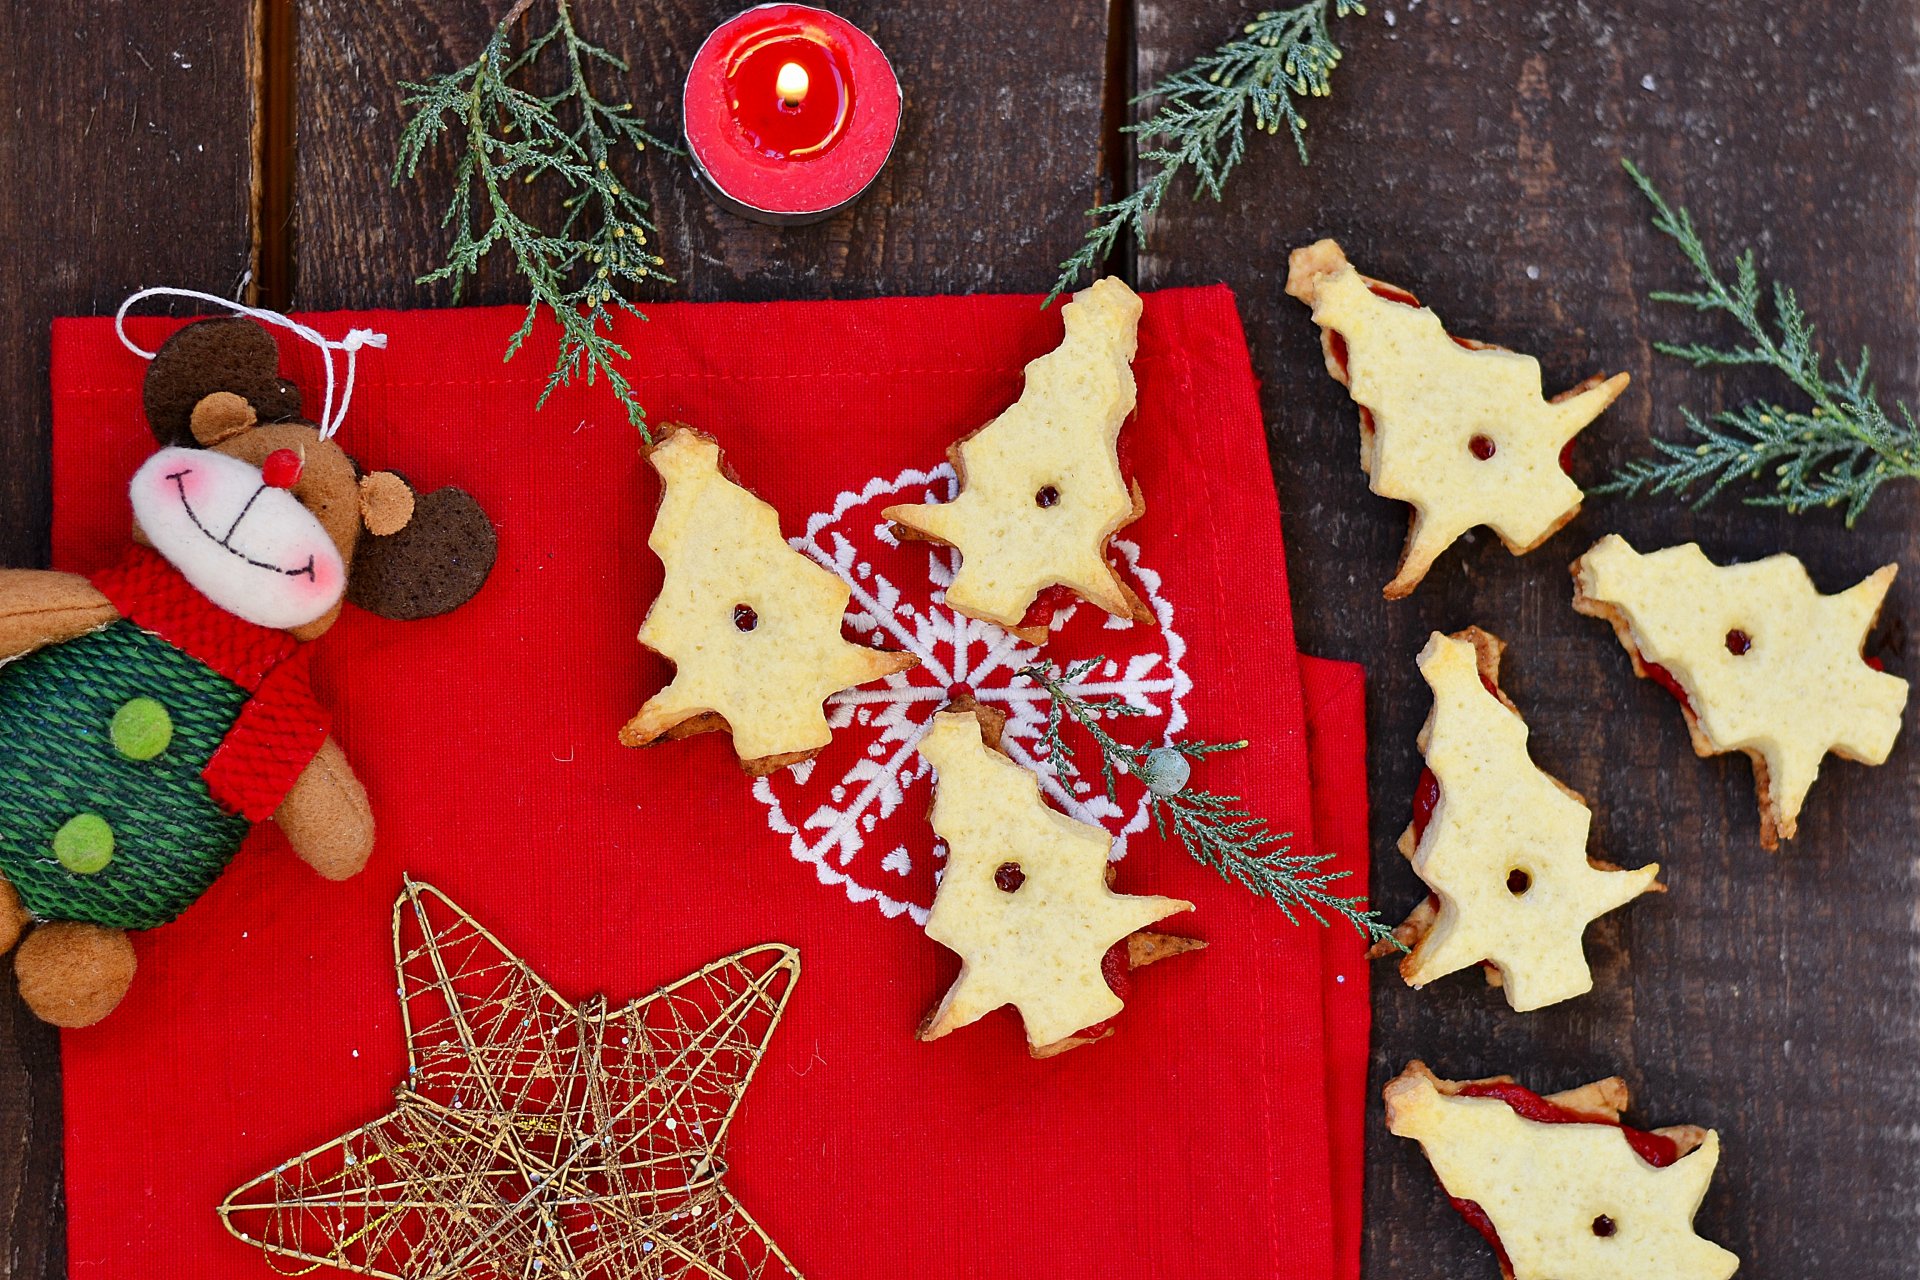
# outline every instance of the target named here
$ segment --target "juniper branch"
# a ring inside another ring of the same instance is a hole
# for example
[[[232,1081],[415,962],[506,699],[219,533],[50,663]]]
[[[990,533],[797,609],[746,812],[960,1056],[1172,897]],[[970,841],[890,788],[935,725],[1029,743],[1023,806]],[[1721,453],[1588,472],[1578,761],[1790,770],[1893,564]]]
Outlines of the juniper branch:
[[[1794,515],[1816,507],[1843,506],[1850,527],[1886,480],[1920,477],[1920,424],[1906,402],[1887,411],[1869,377],[1870,357],[1864,347],[1853,366],[1837,360],[1831,376],[1815,343],[1815,328],[1793,289],[1779,282],[1763,289],[1752,248],[1735,256],[1730,281],[1716,268],[1687,209],[1672,207],[1633,162],[1623,159],[1625,169],[1653,207],[1653,227],[1676,243],[1699,281],[1694,291],[1653,291],[1649,299],[1732,317],[1745,341],[1728,345],[1658,342],[1654,349],[1704,369],[1756,367],[1774,370],[1807,400],[1805,408],[1758,397],[1704,418],[1690,409],[1681,409],[1689,434],[1680,441],[1653,439],[1654,456],[1630,462],[1595,493],[1684,495],[1704,485],[1694,505],[1703,505],[1735,482],[1773,479],[1773,490],[1746,497],[1749,504],[1782,508]],[[1771,324],[1763,311],[1771,301]]]
[[[1133,99],[1135,105],[1157,99],[1154,115],[1123,130],[1149,143],[1138,158],[1154,170],[1130,195],[1088,211],[1093,223],[1078,251],[1065,262],[1045,304],[1049,304],[1102,261],[1124,233],[1145,244],[1148,224],[1183,171],[1193,171],[1195,195],[1222,199],[1226,180],[1245,156],[1247,116],[1251,113],[1254,129],[1277,135],[1283,125],[1291,132],[1302,164],[1306,164],[1305,122],[1294,99],[1326,96],[1330,91],[1330,74],[1342,55],[1330,31],[1330,17],[1366,13],[1362,0],[1312,0],[1289,9],[1261,12],[1237,37]]]
[[[554,22],[515,54],[512,31],[534,0],[516,0],[474,63],[424,82],[403,82],[403,108],[412,113],[402,130],[392,181],[414,180],[428,149],[449,141],[456,149],[453,193],[440,223],[454,233],[444,264],[420,277],[419,283],[448,281],[456,302],[465,283],[495,249],[505,249],[531,294],[522,323],[510,339],[504,359],[517,355],[544,309],[561,327],[558,358],[538,401],[542,407],[556,390],[581,376],[590,385],[603,377],[635,427],[647,436],[645,413],[620,365],[632,356],[612,335],[616,312],[646,318],[621,291],[648,281],[671,284],[661,257],[647,246],[656,232],[645,201],[622,184],[613,165],[627,150],[678,149],[648,130],[629,103],[609,104],[595,94],[588,71],[595,63],[625,75],[626,61],[580,36],[569,0],[553,0]],[[557,229],[545,230],[518,211],[509,192],[544,179],[561,184],[565,214]],[[523,86],[550,49],[557,52],[565,73],[556,91],[546,95]]]
[[[1384,941],[1401,946],[1362,896],[1338,896],[1330,887],[1350,873],[1325,869],[1332,854],[1291,854],[1292,833],[1274,833],[1248,810],[1242,800],[1182,785],[1175,789],[1155,785],[1153,756],[1168,749],[1191,761],[1248,746],[1245,740],[1228,743],[1170,740],[1157,747],[1124,743],[1106,730],[1102,720],[1143,715],[1145,710],[1119,696],[1082,697],[1073,688],[1106,661],[1097,655],[1060,670],[1042,663],[1023,668],[1018,674],[1048,690],[1050,704],[1042,740],[1054,769],[1066,781],[1082,775],[1061,730],[1070,719],[1086,732],[1099,754],[1102,780],[1109,800],[1118,801],[1118,777],[1131,774],[1142,780],[1157,833],[1164,839],[1171,833],[1197,862],[1260,896],[1274,900],[1291,923],[1299,923],[1301,914],[1325,926],[1334,915],[1346,919],[1370,945]]]

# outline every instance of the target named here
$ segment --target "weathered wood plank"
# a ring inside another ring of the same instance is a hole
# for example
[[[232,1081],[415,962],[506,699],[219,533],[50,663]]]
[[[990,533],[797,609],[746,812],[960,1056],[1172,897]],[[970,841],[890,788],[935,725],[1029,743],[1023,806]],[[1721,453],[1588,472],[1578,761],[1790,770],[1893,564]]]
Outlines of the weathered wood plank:
[[[1069,0],[1023,13],[1019,22],[981,22],[960,4],[905,6],[866,2],[835,6],[874,35],[896,65],[907,98],[901,136],[888,169],[855,209],[812,227],[776,229],[744,221],[717,208],[682,161],[651,154],[628,177],[654,203],[670,271],[681,281],[660,296],[700,300],[827,297],[1044,288],[1050,281],[1062,233],[1095,196],[1101,139],[1107,0]],[[387,184],[401,122],[397,84],[449,70],[473,58],[505,4],[477,5],[457,0],[301,0],[297,301],[304,307],[444,304],[446,292],[413,287],[412,278],[441,263],[446,237],[436,223],[447,196],[451,162],[443,154],[415,185],[392,189]],[[675,123],[684,68],[704,35],[740,5],[675,0],[641,7],[583,4],[580,19],[590,36],[630,60],[627,88],[644,118],[660,127]],[[525,297],[504,271],[490,271],[465,300],[498,303]]]
[[[88,3],[0,5],[0,173],[0,218],[8,245],[0,257],[0,393],[8,407],[0,426],[0,565],[45,563],[50,513],[48,352],[50,320],[56,315],[108,311],[139,286],[165,282],[228,295],[242,283],[249,264],[253,0],[182,0],[162,6]],[[28,1014],[13,995],[10,964],[0,1001],[0,1280],[37,1280],[65,1273],[57,1037]]]
[[[1908,1277],[1920,1235],[1917,1115],[1914,874],[1920,755],[1911,727],[1889,766],[1874,771],[1831,761],[1788,853],[1759,850],[1750,770],[1742,757],[1696,761],[1670,698],[1637,680],[1605,625],[1572,614],[1566,564],[1602,533],[1616,529],[1644,548],[1698,538],[1719,559],[1793,550],[1829,591],[1896,557],[1907,570],[1888,607],[1889,631],[1905,631],[1920,606],[1920,489],[1890,489],[1850,534],[1833,515],[1790,518],[1724,502],[1698,516],[1664,503],[1599,500],[1542,550],[1515,562],[1488,533],[1450,552],[1410,601],[1380,600],[1404,534],[1404,511],[1370,494],[1356,462],[1355,410],[1324,371],[1307,311],[1282,293],[1288,248],[1330,233],[1372,274],[1413,287],[1456,331],[1540,354],[1553,389],[1600,370],[1630,369],[1635,387],[1583,440],[1575,476],[1593,481],[1678,421],[1677,407],[1764,388],[1764,376],[1712,380],[1650,353],[1651,337],[1700,330],[1692,316],[1650,310],[1644,292],[1681,281],[1683,268],[1617,167],[1633,155],[1731,248],[1751,240],[1769,269],[1797,284],[1836,351],[1872,342],[1881,386],[1909,398],[1919,391],[1914,72],[1920,45],[1909,4],[1692,5],[1684,20],[1657,0],[1507,6],[1451,0],[1390,0],[1339,26],[1349,50],[1330,100],[1311,106],[1313,166],[1302,171],[1284,139],[1261,140],[1222,205],[1171,203],[1139,268],[1145,286],[1226,279],[1239,289],[1264,393],[1288,534],[1303,646],[1370,664],[1377,901],[1394,914],[1418,899],[1416,882],[1394,851],[1419,766],[1413,738],[1430,702],[1411,660],[1429,631],[1479,623],[1511,640],[1506,683],[1533,726],[1536,758],[1593,800],[1597,846],[1622,862],[1661,861],[1673,890],[1599,923],[1590,933],[1598,990],[1558,1009],[1519,1016],[1468,976],[1412,993],[1384,965],[1378,974],[1375,1084],[1418,1055],[1453,1076],[1506,1070],[1553,1089],[1618,1070],[1633,1083],[1646,1122],[1698,1121],[1721,1129],[1727,1151],[1699,1225],[1747,1259],[1741,1275]],[[1493,1275],[1488,1252],[1443,1202],[1417,1150],[1375,1125],[1370,1140],[1368,1276]],[[1237,10],[1195,0],[1141,0],[1138,25],[1142,84],[1229,36]],[[1891,669],[1914,677],[1914,656],[1895,647]]]

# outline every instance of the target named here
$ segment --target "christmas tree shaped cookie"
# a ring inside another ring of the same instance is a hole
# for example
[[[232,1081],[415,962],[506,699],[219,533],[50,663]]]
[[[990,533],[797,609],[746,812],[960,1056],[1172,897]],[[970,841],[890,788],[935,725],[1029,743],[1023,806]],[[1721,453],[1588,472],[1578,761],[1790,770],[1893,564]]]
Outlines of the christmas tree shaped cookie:
[[[1035,644],[1045,639],[1047,618],[1028,620],[1029,609],[1045,589],[1060,585],[1114,615],[1151,623],[1152,615],[1115,573],[1106,556],[1113,533],[1143,514],[1143,499],[1122,475],[1117,454],[1117,437],[1136,404],[1132,367],[1142,302],[1123,282],[1106,277],[1080,293],[1064,309],[1065,338],[1057,349],[1029,363],[1020,399],[992,422],[959,441],[949,452],[961,486],[951,503],[891,506],[884,512],[903,535],[951,545],[960,551],[960,566],[946,593],[947,602],[963,614],[1015,630]]]
[[[1450,637],[1435,632],[1417,659],[1434,694],[1434,705],[1418,741],[1427,765],[1413,822],[1400,845],[1433,895],[1396,933],[1412,950],[1401,962],[1402,977],[1415,988],[1474,964],[1488,964],[1515,1011],[1530,1010],[1585,994],[1593,986],[1581,939],[1589,922],[1657,886],[1658,864],[1627,872],[1590,859],[1586,853],[1590,813],[1582,798],[1536,766],[1527,754],[1528,727],[1497,685],[1502,642],[1475,627]]]
[[[1361,464],[1375,493],[1412,504],[1411,530],[1396,574],[1383,593],[1390,599],[1408,596],[1442,552],[1469,529],[1491,526],[1515,556],[1533,550],[1577,514],[1584,495],[1565,470],[1564,455],[1574,437],[1618,397],[1628,384],[1628,374],[1592,379],[1551,400],[1544,399],[1540,366],[1533,357],[1449,336],[1438,317],[1405,291],[1361,276],[1334,241],[1324,240],[1291,254],[1287,292],[1312,307],[1331,374],[1348,387],[1361,412]]]
[[[1737,1255],[1697,1235],[1692,1224],[1719,1158],[1718,1136],[1692,1125],[1641,1132],[1619,1123],[1628,1099],[1625,1083],[1614,1077],[1545,1098],[1500,1077],[1471,1083],[1442,1080],[1415,1061],[1384,1090],[1389,1131],[1419,1141],[1447,1195],[1495,1247],[1507,1280],[1728,1280],[1739,1266]]]
[[[922,1040],[936,1039],[1010,1003],[1020,1012],[1033,1056],[1047,1056],[1099,1036],[1076,1036],[1119,1013],[1123,1005],[1103,974],[1103,959],[1114,945],[1166,916],[1193,909],[1188,902],[1168,898],[1115,894],[1108,884],[1110,837],[1102,828],[1077,822],[1045,805],[1034,775],[988,744],[982,729],[994,727],[984,712],[968,709],[939,712],[919,749],[937,772],[938,783],[931,821],[948,852],[926,929],[928,936],[958,953],[963,963],[958,977],[918,1032]],[[1191,949],[1191,940],[1175,939],[1167,952]]]
[[[910,668],[916,661],[909,655],[868,649],[844,640],[841,627],[851,590],[839,578],[788,545],[781,536],[775,509],[723,474],[718,443],[684,427],[670,431],[647,455],[664,482],[664,495],[648,543],[665,564],[664,586],[645,617],[638,639],[676,664],[675,677],[620,731],[621,742],[632,747],[720,728],[730,730],[736,752],[747,771],[761,775],[806,758],[826,745],[832,736],[821,705],[830,694]]]
[[[1898,567],[1889,563],[1841,594],[1821,595],[1798,560],[1785,553],[1747,564],[1717,566],[1693,543],[1641,555],[1617,535],[1609,535],[1573,564],[1576,610],[1611,622],[1638,675],[1654,679],[1679,697],[1695,751],[1702,756],[1742,750],[1753,759],[1761,814],[1761,843],[1769,849],[1794,836],[1803,803],[1827,752],[1870,765],[1884,764],[1896,739],[1908,694],[1907,681],[1869,666],[1862,649]]]

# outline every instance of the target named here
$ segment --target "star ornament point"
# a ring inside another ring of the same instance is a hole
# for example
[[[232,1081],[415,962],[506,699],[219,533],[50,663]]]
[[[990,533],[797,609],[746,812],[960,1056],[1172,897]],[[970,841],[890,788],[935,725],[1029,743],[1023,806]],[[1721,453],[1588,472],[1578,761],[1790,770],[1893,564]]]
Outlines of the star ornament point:
[[[1400,565],[1384,593],[1389,599],[1409,595],[1441,553],[1467,531],[1482,525],[1492,528],[1515,556],[1533,550],[1576,515],[1585,495],[1563,467],[1562,455],[1573,439],[1627,388],[1629,376],[1596,377],[1552,399],[1545,398],[1539,362],[1531,356],[1450,336],[1437,315],[1404,290],[1361,276],[1334,241],[1324,240],[1293,253],[1287,291],[1309,305],[1322,331],[1329,369],[1361,408],[1361,460],[1373,492],[1412,505],[1412,524]]]
[[[1716,1133],[1688,1126],[1660,1132],[1683,1155],[1659,1167],[1637,1152],[1614,1115],[1604,1112],[1588,1121],[1550,1122],[1528,1118],[1497,1097],[1466,1095],[1457,1083],[1439,1080],[1416,1062],[1385,1088],[1389,1132],[1419,1141],[1447,1195],[1479,1207],[1495,1232],[1512,1280],[1728,1280],[1739,1267],[1738,1256],[1695,1233],[1693,1222],[1717,1163],[1720,1147]],[[1625,1093],[1616,1079],[1547,1099],[1550,1106],[1608,1091]]]
[[[1151,624],[1153,618],[1107,561],[1112,535],[1144,513],[1143,499],[1122,473],[1117,448],[1119,435],[1136,404],[1132,367],[1142,302],[1123,282],[1106,277],[1075,296],[1063,310],[1065,336],[1059,347],[1027,364],[1022,395],[1006,412],[954,445],[950,455],[961,489],[950,502],[891,506],[884,514],[908,536],[953,546],[960,552],[960,565],[946,594],[949,604],[969,616],[1043,639],[1045,619],[1023,626],[1028,610],[1048,587],[1062,586],[1113,615]]]
[[[1770,850],[1796,834],[1800,810],[1828,752],[1869,766],[1885,763],[1898,734],[1909,691],[1907,681],[1871,666],[1862,651],[1898,568],[1890,563],[1839,594],[1820,594],[1800,561],[1786,553],[1738,565],[1717,566],[1693,543],[1641,554],[1619,536],[1609,534],[1574,563],[1576,611],[1609,620],[1640,676],[1664,677],[1679,692],[1694,748],[1701,757],[1739,750],[1753,759],[1761,811],[1761,844]]]
[[[1528,1011],[1589,992],[1593,978],[1583,950],[1582,936],[1590,922],[1657,887],[1658,863],[1628,871],[1592,862],[1586,853],[1591,814],[1581,798],[1538,767],[1528,753],[1529,727],[1497,688],[1501,641],[1476,627],[1450,637],[1434,632],[1417,660],[1435,703],[1420,739],[1427,767],[1438,784],[1438,799],[1423,827],[1410,827],[1401,845],[1419,876],[1439,900],[1438,912],[1422,908],[1403,930],[1416,940],[1401,965],[1402,976],[1416,988],[1483,961],[1497,968],[1506,999],[1515,1011]]]
[[[666,567],[662,586],[642,625],[639,640],[675,664],[674,677],[621,731],[621,742],[633,747],[722,727],[730,731],[736,753],[748,772],[759,775],[807,759],[832,739],[823,703],[832,694],[903,671],[916,663],[911,655],[872,649],[846,641],[841,631],[851,592],[845,583],[785,541],[774,508],[724,474],[718,443],[688,428],[669,432],[648,454],[665,487],[649,543]]]
[[[773,943],[728,956],[615,1011],[600,996],[571,1005],[467,914],[430,886],[409,880],[395,909],[395,948],[409,1067],[388,1115],[288,1161],[233,1192],[218,1210],[229,1231],[296,1275],[323,1265],[387,1280],[449,1280],[472,1275],[526,1276],[530,1280],[651,1280],[694,1275],[742,1280],[797,1280],[798,1272],[724,1185],[722,1147],[731,1121],[799,976],[799,954]]]
[[[937,1039],[1008,1004],[1018,1009],[1033,1053],[1039,1057],[1118,1013],[1123,1005],[1104,977],[1102,962],[1111,946],[1163,918],[1193,908],[1191,903],[1166,897],[1119,895],[1107,883],[1110,837],[1103,829],[1076,821],[1044,804],[1034,775],[986,743],[980,713],[966,709],[939,712],[919,748],[939,775],[931,823],[949,851],[926,928],[929,937],[961,955],[962,969],[919,1033],[923,1040]]]

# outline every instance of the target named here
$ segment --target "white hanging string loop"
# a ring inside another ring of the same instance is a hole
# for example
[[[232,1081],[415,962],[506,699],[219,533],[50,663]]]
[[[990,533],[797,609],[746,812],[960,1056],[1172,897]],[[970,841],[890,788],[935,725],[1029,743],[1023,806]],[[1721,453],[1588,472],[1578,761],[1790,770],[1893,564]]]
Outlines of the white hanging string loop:
[[[357,352],[363,347],[382,349],[387,345],[387,335],[364,328],[351,329],[340,341],[328,339],[316,330],[276,311],[250,307],[218,296],[194,290],[155,286],[128,296],[115,314],[115,331],[125,348],[143,359],[152,360],[157,353],[144,350],[128,337],[124,323],[130,308],[151,297],[175,297],[212,304],[257,321],[289,330],[321,351],[325,370],[324,399],[317,425],[320,439],[330,439],[338,430],[348,410],[352,398],[356,376]],[[345,366],[337,407],[335,403],[336,377],[335,352],[345,353]]]

